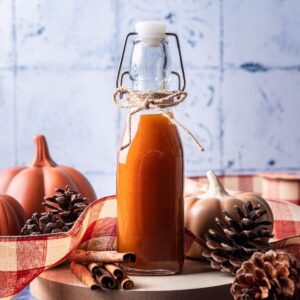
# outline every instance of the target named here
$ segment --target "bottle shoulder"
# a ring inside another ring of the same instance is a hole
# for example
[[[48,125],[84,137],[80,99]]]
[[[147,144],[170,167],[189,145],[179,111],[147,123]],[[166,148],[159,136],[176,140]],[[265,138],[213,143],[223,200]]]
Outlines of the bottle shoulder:
[[[182,157],[183,155],[182,145],[179,133],[176,126],[170,122],[168,118],[161,114],[144,114],[146,115],[141,115],[138,121],[135,125],[135,130],[132,130],[133,135],[132,136],[130,145],[124,149],[119,151],[119,160],[123,161],[127,159],[128,156],[133,157],[151,157],[155,156],[163,158]],[[128,142],[128,126],[122,141],[122,145]]]

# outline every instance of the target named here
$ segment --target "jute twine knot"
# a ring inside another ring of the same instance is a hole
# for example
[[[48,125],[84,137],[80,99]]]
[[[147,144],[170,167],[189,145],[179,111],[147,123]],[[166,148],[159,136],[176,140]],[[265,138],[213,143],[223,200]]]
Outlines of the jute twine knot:
[[[127,144],[121,146],[121,150],[125,149],[131,144],[132,138],[131,126],[132,120],[133,115],[143,110],[156,109],[163,115],[167,118],[176,126],[182,128],[185,133],[192,139],[200,150],[204,152],[204,147],[200,144],[196,137],[183,125],[174,119],[173,115],[166,112],[162,109],[173,107],[179,104],[185,100],[187,96],[187,92],[183,91],[169,91],[147,92],[142,92],[136,91],[126,87],[120,87],[114,90],[113,95],[113,103],[120,108],[130,108],[132,109],[128,117],[129,140]],[[120,102],[119,100],[125,96],[127,102]]]

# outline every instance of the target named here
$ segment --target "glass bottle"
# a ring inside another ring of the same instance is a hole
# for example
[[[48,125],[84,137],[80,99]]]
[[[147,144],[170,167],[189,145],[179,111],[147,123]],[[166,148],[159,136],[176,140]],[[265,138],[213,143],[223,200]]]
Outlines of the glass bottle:
[[[160,275],[175,274],[182,270],[184,256],[183,245],[183,151],[181,141],[176,126],[158,110],[152,109],[135,114],[132,120],[131,133],[132,139],[130,145],[118,153],[117,182],[118,217],[117,230],[118,252],[134,252],[138,258],[135,263],[126,265],[127,270],[132,274]],[[163,90],[167,90],[171,72],[171,62],[167,38],[165,34],[165,25],[160,22],[144,22],[136,24],[137,37],[134,41],[130,67],[130,76],[135,90],[143,92],[153,92]],[[122,141],[122,145],[128,142],[129,133],[127,128]],[[170,110],[165,112],[171,114]]]

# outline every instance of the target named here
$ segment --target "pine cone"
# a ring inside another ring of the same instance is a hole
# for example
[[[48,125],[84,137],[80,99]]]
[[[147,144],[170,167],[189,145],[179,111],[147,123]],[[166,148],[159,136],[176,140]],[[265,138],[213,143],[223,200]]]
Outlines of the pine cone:
[[[72,223],[74,224],[77,219],[89,203],[86,198],[81,196],[81,194],[75,191],[70,190],[69,186],[66,186],[64,190],[62,189],[56,189],[55,192],[57,193],[52,196],[44,198],[44,206],[54,214],[59,216],[67,223]]]
[[[55,192],[56,192],[53,196],[44,198],[44,205],[51,212],[41,213],[43,214],[34,213],[31,218],[27,220],[21,231],[22,235],[34,235],[50,233],[55,233],[67,231],[72,227],[79,216],[88,204],[87,198],[82,197],[80,193],[70,190],[69,186],[66,186],[64,190],[62,189],[56,189]]]
[[[233,206],[238,218],[233,219],[227,212],[224,212],[224,219],[222,222],[218,217],[216,220],[217,229],[209,229],[209,230],[206,236],[206,245],[209,248],[202,253],[210,262],[212,268],[217,269],[223,272],[229,272],[234,274],[244,261],[248,260],[255,251],[265,252],[271,249],[268,239],[273,236],[266,226],[273,224],[270,221],[260,220],[268,211],[261,209],[261,205],[253,206],[251,202],[246,202],[242,210],[237,206]]]
[[[285,299],[300,299],[300,262],[296,260],[296,258],[284,251],[272,251],[272,250],[265,253],[256,252],[252,255],[251,259],[243,263],[241,267],[236,274],[236,278],[231,288],[231,292],[235,300],[266,299],[270,300]]]
[[[57,216],[50,212],[46,213],[41,213],[43,214],[34,213],[31,218],[27,220],[21,231],[22,235],[37,235],[41,234],[54,233],[65,232],[69,230],[70,229],[70,225],[66,224],[61,217]]]

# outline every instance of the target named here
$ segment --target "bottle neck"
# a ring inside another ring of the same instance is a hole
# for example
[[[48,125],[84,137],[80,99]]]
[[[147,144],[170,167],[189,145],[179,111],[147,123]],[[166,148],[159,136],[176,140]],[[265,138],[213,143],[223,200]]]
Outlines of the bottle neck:
[[[147,92],[152,91],[168,90],[168,83],[166,82],[157,83],[150,79],[136,79],[138,80],[134,80],[133,85],[134,90]]]
[[[138,39],[134,41],[134,45],[131,58],[130,71],[130,77],[133,83],[133,88],[138,91],[151,91],[168,90],[168,86],[170,78],[171,71],[171,60],[168,46],[168,42],[166,38],[163,38],[158,45],[150,46]]]
[[[165,108],[161,109],[153,108],[154,109],[150,109],[139,111],[137,114],[136,112],[132,118],[133,119],[138,119],[143,115],[150,115],[166,113],[172,113],[172,109],[170,108]],[[131,111],[132,112],[136,109],[132,108]]]

